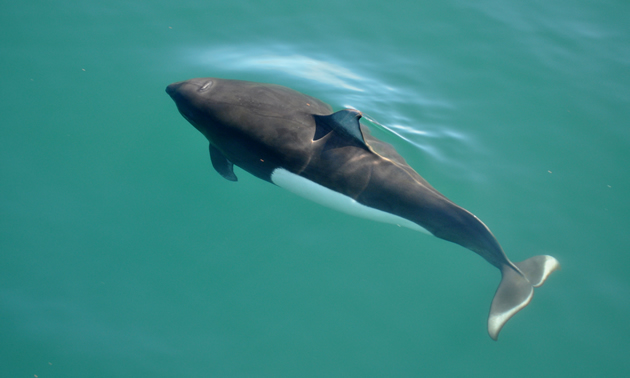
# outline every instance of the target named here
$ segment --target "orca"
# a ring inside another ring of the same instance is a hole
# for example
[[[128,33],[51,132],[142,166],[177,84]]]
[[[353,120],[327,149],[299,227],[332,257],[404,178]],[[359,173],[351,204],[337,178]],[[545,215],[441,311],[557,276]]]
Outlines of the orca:
[[[542,285],[551,272],[561,267],[553,256],[539,255],[517,263],[511,262],[488,227],[474,215],[446,198],[408,165],[392,146],[373,137],[366,126],[360,123],[361,112],[350,108],[334,112],[328,104],[307,95],[279,85],[213,78],[196,78],[171,84],[166,89],[182,116],[208,139],[211,162],[216,171],[227,180],[237,181],[234,165],[259,178],[326,206],[357,216],[407,227],[460,245],[476,253],[500,270],[502,277],[492,302],[488,319],[488,333],[495,341],[504,324],[531,301],[534,288]]]

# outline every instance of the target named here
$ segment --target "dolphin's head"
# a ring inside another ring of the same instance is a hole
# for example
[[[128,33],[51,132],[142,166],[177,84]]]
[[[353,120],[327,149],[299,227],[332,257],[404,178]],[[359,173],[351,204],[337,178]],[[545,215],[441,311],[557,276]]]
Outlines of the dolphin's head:
[[[195,98],[202,97],[213,88],[214,84],[221,79],[207,78],[195,78],[189,80],[177,82],[171,84],[167,86],[166,91],[177,104],[178,105],[183,102],[189,102]]]
[[[214,99],[216,90],[216,83],[221,79],[207,78],[196,78],[188,80],[174,83],[167,86],[166,91],[173,100],[182,116],[203,134],[207,136],[207,132],[209,127],[214,124],[212,115],[217,111],[217,103]]]
[[[314,128],[313,114],[322,115],[331,113],[330,106],[316,99],[279,85],[257,83],[245,81],[214,78],[196,78],[174,83],[167,86],[166,91],[175,102],[180,113],[196,128],[213,143],[230,135],[241,138],[244,134],[254,138],[264,138],[263,134],[284,132],[288,130],[295,132],[298,123],[307,129]]]
[[[243,126],[243,120],[262,115],[266,116],[277,117],[282,115],[278,104],[290,109],[291,96],[293,92],[287,88],[280,86],[243,81],[213,78],[196,78],[174,83],[167,86],[166,91],[175,102],[181,114],[194,126],[209,139],[212,133],[238,129]]]

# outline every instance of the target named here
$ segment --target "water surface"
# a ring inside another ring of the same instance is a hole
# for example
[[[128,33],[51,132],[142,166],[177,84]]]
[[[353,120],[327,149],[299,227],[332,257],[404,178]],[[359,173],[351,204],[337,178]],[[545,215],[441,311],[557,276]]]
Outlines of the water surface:
[[[516,4],[498,1],[392,2],[182,1],[134,2],[108,0],[100,2],[59,1],[4,4],[0,16],[2,28],[0,109],[3,117],[0,145],[0,366],[7,377],[246,376],[627,376],[630,372],[627,356],[630,311],[628,170],[630,133],[629,4],[625,1],[528,1]],[[355,107],[394,132],[371,126],[375,134],[395,145],[411,166],[448,197],[477,215],[490,227],[514,262],[542,253],[554,255],[563,265],[536,294],[531,305],[509,322],[496,343],[486,335],[486,316],[500,276],[496,269],[464,248],[402,228],[356,219],[315,205],[237,170],[238,183],[227,182],[211,168],[205,139],[179,115],[163,89],[170,83],[204,75],[283,84],[340,108]]]

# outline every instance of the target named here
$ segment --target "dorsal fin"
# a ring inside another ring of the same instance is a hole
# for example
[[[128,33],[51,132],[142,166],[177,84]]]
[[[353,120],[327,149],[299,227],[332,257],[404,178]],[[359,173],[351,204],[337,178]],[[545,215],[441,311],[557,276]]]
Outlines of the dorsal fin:
[[[316,130],[314,140],[320,139],[331,131],[335,131],[339,135],[354,141],[366,149],[369,150],[362,133],[359,120],[362,115],[358,110],[352,109],[344,109],[329,115],[324,116],[318,115],[314,115],[316,123]]]
[[[226,158],[223,153],[211,144],[210,143],[209,148],[211,161],[213,166],[217,172],[225,178],[230,181],[237,181],[237,178],[233,171],[233,163]]]

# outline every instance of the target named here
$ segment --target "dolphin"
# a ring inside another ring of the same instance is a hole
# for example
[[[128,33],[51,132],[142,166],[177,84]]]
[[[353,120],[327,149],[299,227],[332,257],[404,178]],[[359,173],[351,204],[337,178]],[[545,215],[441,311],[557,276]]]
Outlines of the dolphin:
[[[167,85],[166,91],[174,101],[181,115],[208,139],[211,162],[216,171],[227,180],[237,181],[233,165],[237,166],[259,178],[326,206],[357,216],[407,227],[460,245],[476,253],[500,270],[502,277],[491,305],[488,320],[488,333],[495,341],[506,322],[531,301],[534,288],[542,285],[550,273],[561,267],[553,256],[539,255],[517,263],[511,262],[488,227],[474,215],[446,198],[410,167],[392,146],[373,137],[366,126],[360,123],[361,112],[353,109],[344,109],[333,113],[329,105],[317,99],[279,85],[213,78],[196,78]]]

